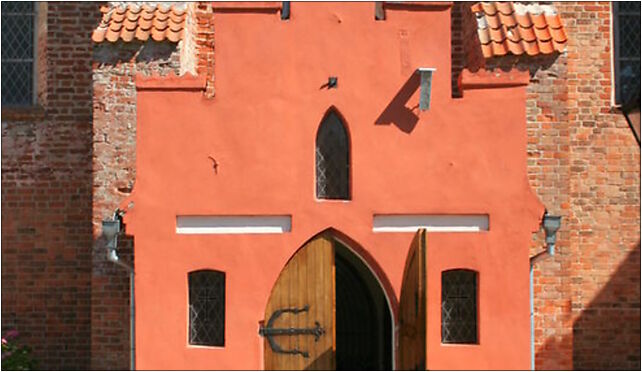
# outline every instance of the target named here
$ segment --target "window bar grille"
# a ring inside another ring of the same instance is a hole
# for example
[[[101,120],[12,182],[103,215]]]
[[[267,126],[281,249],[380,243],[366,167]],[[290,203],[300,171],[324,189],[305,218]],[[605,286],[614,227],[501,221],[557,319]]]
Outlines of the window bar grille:
[[[319,129],[316,140],[316,190],[317,198],[322,199],[336,199],[349,200],[350,164],[350,156],[349,141],[346,129],[340,118],[334,112],[330,112],[323,121]]]
[[[474,344],[478,341],[477,320],[478,316],[477,301],[477,272],[469,270],[449,270],[442,273],[442,343]]]
[[[613,63],[615,90],[615,104],[625,104],[629,99],[633,98],[640,88],[640,30],[639,26],[640,22],[640,3],[634,2],[620,2],[612,4],[613,14],[613,29],[614,59]]]
[[[189,287],[189,343],[193,345],[212,346],[224,346],[225,322],[225,273],[211,270],[204,270],[189,273],[188,277]]]
[[[36,88],[35,69],[37,32],[36,34],[37,5],[33,2],[2,2],[2,91],[2,105],[27,106],[35,103],[36,95]]]

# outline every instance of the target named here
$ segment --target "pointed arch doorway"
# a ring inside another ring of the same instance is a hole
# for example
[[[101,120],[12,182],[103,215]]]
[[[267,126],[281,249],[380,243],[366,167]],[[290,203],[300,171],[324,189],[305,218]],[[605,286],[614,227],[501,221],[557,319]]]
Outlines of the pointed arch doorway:
[[[272,290],[266,309],[262,334],[265,338],[264,366],[266,370],[391,370],[393,366],[393,319],[388,299],[378,279],[367,265],[350,247],[331,232],[327,231],[316,236],[303,245],[288,262],[280,274]]]

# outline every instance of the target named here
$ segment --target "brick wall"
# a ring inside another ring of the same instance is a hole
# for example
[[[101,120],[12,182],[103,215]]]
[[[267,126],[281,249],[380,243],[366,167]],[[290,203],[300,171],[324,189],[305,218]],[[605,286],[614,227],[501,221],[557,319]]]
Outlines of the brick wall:
[[[93,230],[95,238],[100,235],[102,219],[111,217],[120,204],[133,190],[135,179],[136,135],[136,101],[135,74],[140,73],[148,75],[153,72],[164,75],[171,71],[178,74],[181,67],[181,48],[175,44],[167,42],[127,43],[120,41],[115,43],[103,43],[95,46],[93,68],[93,128]],[[100,370],[129,369],[130,346],[129,275],[126,270],[106,260],[106,248],[100,242],[93,247],[92,295],[91,368]],[[133,266],[133,237],[120,237],[118,250],[121,260]]]
[[[573,329],[573,367],[577,369],[640,369],[640,149],[623,116],[611,111],[610,6],[609,2],[557,4],[569,32],[568,61],[568,110],[570,149],[570,185],[569,189],[571,216],[571,255],[568,266],[570,270]]]
[[[22,333],[21,340],[32,345],[43,369],[127,369],[129,365],[129,278],[125,271],[106,261],[104,247],[98,240],[101,220],[109,216],[132,189],[135,176],[135,73],[196,71],[208,77],[206,96],[214,96],[214,39],[211,5],[200,2],[189,9],[194,16],[192,44],[148,43],[105,43],[92,49],[90,34],[100,18],[99,4],[40,4],[41,14],[48,14],[39,28],[38,94],[41,110],[2,111],[2,331],[15,327]],[[476,51],[475,24],[467,4],[455,4],[452,12],[453,49],[453,96],[459,95],[454,81],[466,61],[469,68],[529,68],[532,77],[527,96],[528,180],[550,213],[564,216],[555,258],[537,264],[535,271],[536,364],[538,369],[640,369],[640,194],[639,148],[622,115],[611,111],[610,18],[609,3],[556,3],[569,36],[567,53],[543,58],[503,58],[485,62]],[[123,261],[133,262],[133,239],[123,238],[119,247]],[[542,233],[534,235],[532,254],[543,248]],[[189,50],[196,50],[197,60],[191,60]]]
[[[537,70],[528,89],[527,116],[529,163],[528,167],[530,183],[551,213],[562,215],[564,219],[555,258],[537,265],[535,272],[536,342],[536,365],[538,369],[640,369],[640,193],[640,150],[623,116],[611,109],[610,3],[556,3],[569,37],[567,52],[551,61],[535,61],[528,66]],[[535,247],[542,247],[541,235]]]
[[[467,12],[468,3],[456,12],[462,19],[462,41],[467,68],[473,69],[521,69],[530,71],[531,81],[527,91],[528,177],[531,185],[550,213],[563,216],[563,225],[558,234],[555,257],[537,264],[534,270],[536,369],[640,369],[640,162],[640,149],[623,116],[611,108],[611,34],[609,2],[554,3],[564,22],[569,39],[566,53],[535,58],[510,56],[485,60],[482,55],[476,35],[476,24]],[[544,248],[543,233],[534,234],[531,255]]]
[[[104,42],[94,47],[93,70],[94,107],[93,158],[93,190],[94,194],[93,213],[94,236],[99,236],[101,220],[112,216],[113,212],[132,191],[135,180],[136,134],[136,100],[135,75],[139,73],[165,75],[170,72],[177,74],[197,72],[208,76],[207,97],[214,96],[213,77],[213,40],[211,4],[189,4],[185,37],[177,44],[166,42]],[[97,244],[93,247],[91,365],[92,369],[128,369],[130,352],[129,307],[129,277],[126,271],[106,260],[104,244]],[[133,237],[122,237],[119,243],[119,255],[124,262],[133,264]]]
[[[528,174],[531,185],[550,214],[562,216],[562,228],[558,231],[555,257],[537,263],[534,268],[534,293],[536,369],[572,369],[572,343],[568,336],[572,326],[571,309],[572,280],[569,264],[574,258],[569,239],[569,233],[575,230],[570,209],[570,148],[569,127],[575,124],[569,121],[567,110],[567,54],[532,61],[530,66],[533,70],[531,82],[527,90],[527,130]],[[531,255],[541,251],[545,245],[543,233],[535,234]]]
[[[214,58],[214,16],[211,3],[203,2],[199,2],[193,10],[196,20],[195,27],[189,30],[195,34],[196,52],[196,72],[200,75],[205,75],[207,79],[205,96],[210,99],[215,95],[214,78],[214,67],[215,63]]]
[[[474,53],[471,64],[477,68],[509,70],[508,69],[528,70],[531,77],[527,90],[526,113],[527,148],[527,168],[529,183],[545,206],[549,214],[562,216],[562,226],[558,232],[554,256],[539,262],[534,266],[534,290],[536,369],[573,369],[572,314],[573,273],[570,265],[576,258],[570,238],[576,230],[570,196],[572,168],[570,162],[572,148],[570,144],[571,127],[579,124],[570,120],[568,112],[568,71],[569,59],[567,53],[531,57],[527,56],[508,56],[484,60],[476,43],[469,43]],[[545,248],[544,232],[534,233],[530,253],[532,257]]]
[[[15,327],[21,334],[19,341],[31,345],[42,369],[88,369],[89,365],[91,246],[92,242],[91,217],[92,200],[91,157],[92,107],[90,34],[100,16],[96,4],[80,3],[50,3],[40,7],[41,27],[38,33],[38,49],[42,58],[43,52],[47,60],[39,59],[39,109],[13,110],[3,107],[2,116],[2,331]]]
[[[465,40],[463,24],[463,12],[470,9],[470,4],[466,2],[456,2],[452,4],[451,13],[451,41],[452,45],[451,50],[451,94],[453,98],[459,98],[462,96],[459,88],[458,79],[462,71],[466,64],[464,48],[464,40]]]

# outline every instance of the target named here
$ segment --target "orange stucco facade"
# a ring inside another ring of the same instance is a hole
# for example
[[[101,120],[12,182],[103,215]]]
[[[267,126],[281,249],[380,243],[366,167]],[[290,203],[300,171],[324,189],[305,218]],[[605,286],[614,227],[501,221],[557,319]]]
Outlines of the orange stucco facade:
[[[135,237],[136,363],[137,369],[261,369],[263,341],[257,332],[272,288],[284,265],[308,239],[329,228],[339,231],[377,275],[390,302],[396,320],[405,259],[413,233],[373,233],[373,214],[488,214],[489,230],[475,233],[427,233],[427,369],[529,369],[529,247],[532,233],[538,230],[544,207],[531,192],[526,175],[525,79],[517,73],[463,77],[464,98],[451,98],[450,6],[388,8],[385,21],[374,21],[372,3],[293,3],[291,19],[282,22],[277,13],[250,11],[217,12],[214,16],[216,35],[215,73],[216,96],[211,100],[203,97],[200,78],[155,77],[138,79],[137,172],[134,193],[125,203],[127,232]],[[339,111],[349,132],[351,155],[351,201],[318,200],[315,196],[315,138],[321,120],[331,107]],[[226,272],[225,347],[190,346],[188,342],[188,272],[201,269],[213,269]],[[478,345],[441,345],[441,271],[454,268],[467,268],[479,272]],[[289,215],[292,219],[292,231],[280,234],[177,235],[175,218],[180,215]],[[430,110],[419,111],[419,67],[434,67]],[[322,87],[331,75],[339,78],[336,89]],[[209,156],[215,158],[219,167],[215,173]]]

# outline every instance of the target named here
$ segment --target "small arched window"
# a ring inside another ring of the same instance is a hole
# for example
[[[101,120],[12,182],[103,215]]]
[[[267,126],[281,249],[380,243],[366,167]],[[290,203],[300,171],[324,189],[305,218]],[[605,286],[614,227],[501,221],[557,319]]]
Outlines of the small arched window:
[[[478,312],[477,304],[478,288],[477,272],[471,270],[457,269],[442,272],[442,295],[441,300],[442,343],[474,344],[478,342],[478,330],[477,326]]]
[[[224,346],[225,322],[225,272],[210,270],[191,271],[188,275],[189,297],[189,343],[193,345],[220,346]]]
[[[350,145],[347,131],[341,119],[334,110],[330,110],[323,119],[318,130],[316,140],[316,196],[320,199],[337,199],[350,200]]]

